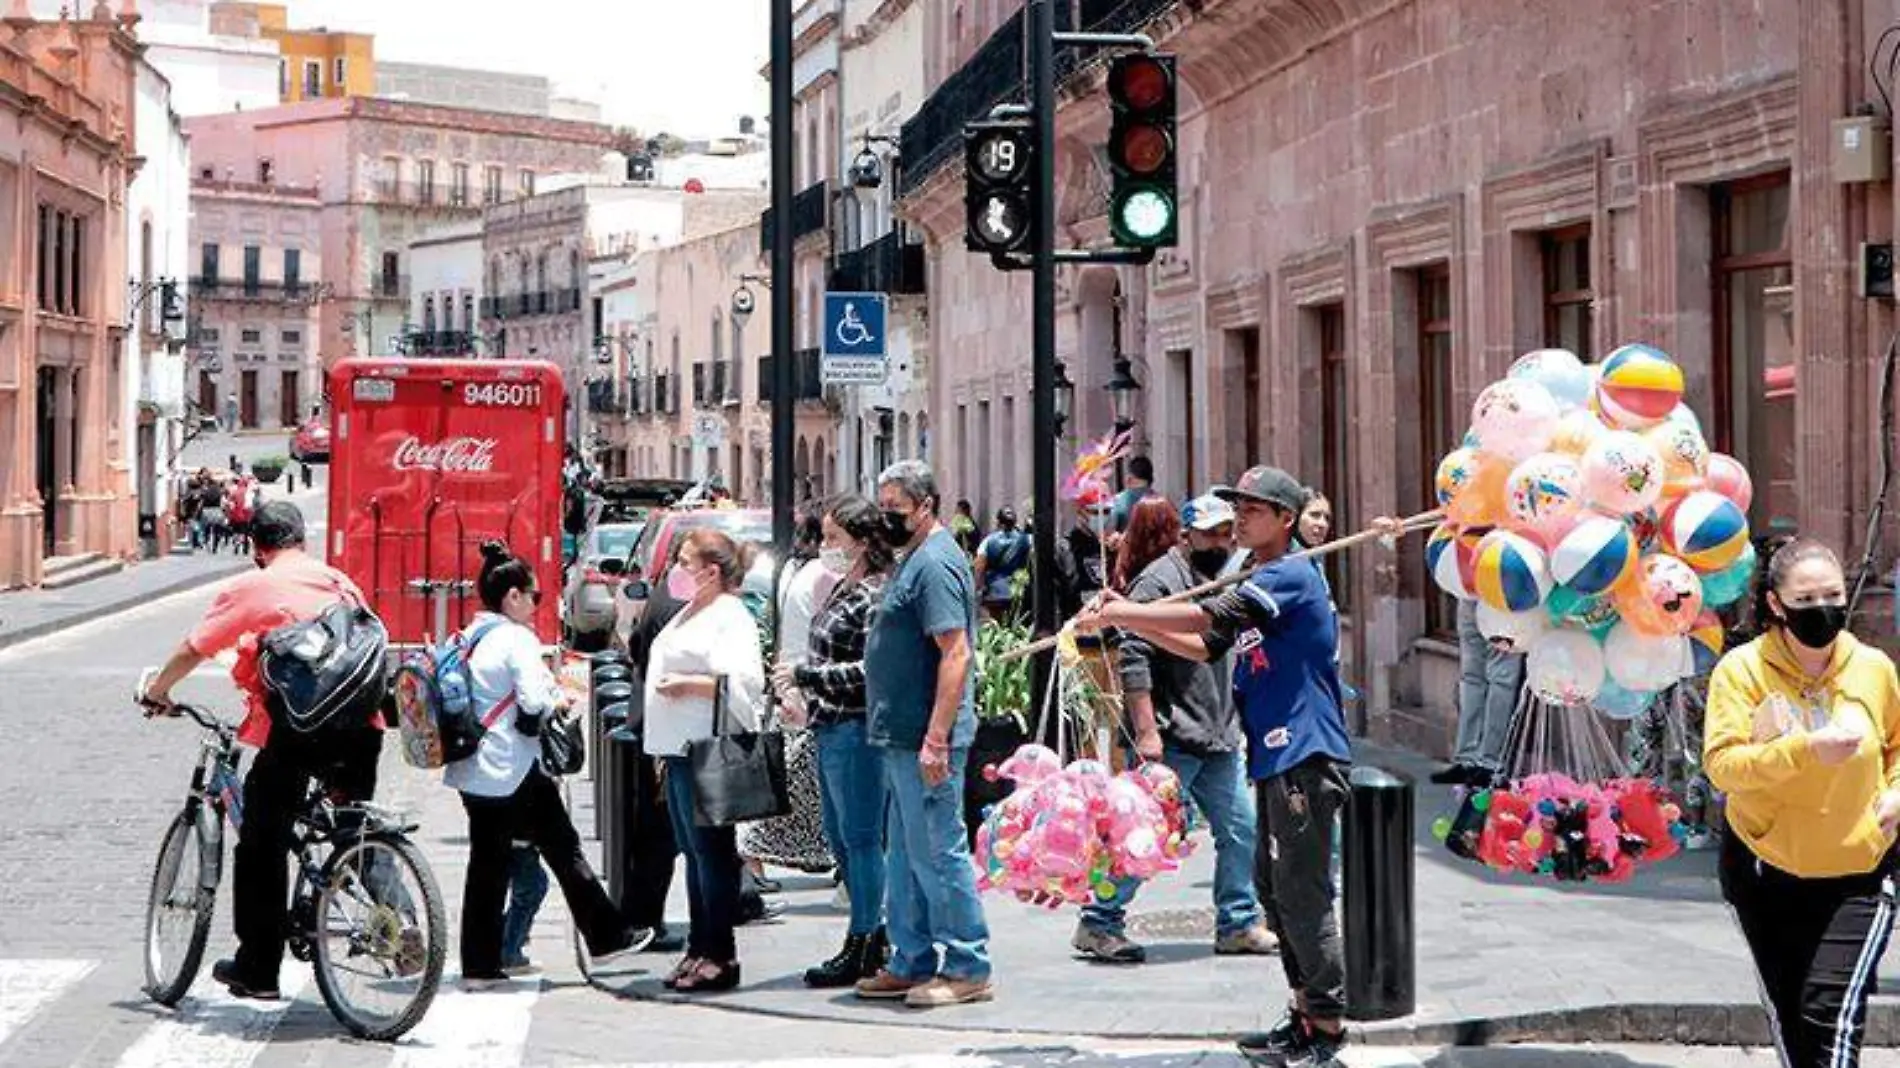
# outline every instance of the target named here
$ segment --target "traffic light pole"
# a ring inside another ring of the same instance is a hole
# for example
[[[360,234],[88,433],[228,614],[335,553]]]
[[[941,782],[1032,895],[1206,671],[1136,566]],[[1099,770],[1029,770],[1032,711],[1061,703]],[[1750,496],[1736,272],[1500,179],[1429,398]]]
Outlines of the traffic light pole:
[[[1054,18],[1052,0],[1027,0],[1028,68],[1036,143],[1035,216],[1041,223],[1035,227],[1032,248],[1032,299],[1033,543],[1032,594],[1034,630],[1038,637],[1053,634],[1059,626],[1056,596],[1057,480],[1056,385],[1056,237]],[[1052,654],[1037,656],[1032,667],[1032,699],[1039,701],[1048,690],[1049,673],[1054,669]]]
[[[793,466],[796,366],[794,358],[794,232],[792,223],[794,146],[793,93],[793,0],[770,0],[771,126],[771,211],[774,224],[770,253],[770,273],[775,294],[771,308],[772,396],[771,422],[773,539],[780,568],[789,560],[794,528],[794,471]]]

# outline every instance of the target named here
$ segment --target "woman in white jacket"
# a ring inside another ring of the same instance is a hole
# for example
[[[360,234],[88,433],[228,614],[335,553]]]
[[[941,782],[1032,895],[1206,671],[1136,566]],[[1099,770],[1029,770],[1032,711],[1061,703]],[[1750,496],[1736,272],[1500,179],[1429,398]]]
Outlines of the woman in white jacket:
[[[652,641],[646,675],[645,748],[662,761],[667,803],[681,855],[686,859],[690,923],[686,956],[664,985],[681,993],[732,990],[740,978],[734,934],[739,912],[740,859],[733,827],[699,827],[695,819],[695,789],[686,754],[692,741],[711,737],[722,688],[726,732],[757,730],[763,704],[764,668],[758,628],[750,611],[737,595],[748,566],[741,548],[723,532],[701,527],[685,535],[669,583],[672,594],[688,603]]]
[[[553,871],[595,966],[644,948],[654,932],[628,926],[585,859],[578,836],[555,783],[539,766],[539,727],[545,715],[567,705],[531,624],[540,596],[533,570],[498,541],[482,546],[483,564],[477,587],[483,606],[467,632],[473,644],[469,665],[472,704],[489,725],[475,754],[446,767],[444,783],[460,792],[469,821],[469,857],[463,899],[460,950],[464,986],[479,989],[508,981],[501,957],[512,842],[530,841]]]

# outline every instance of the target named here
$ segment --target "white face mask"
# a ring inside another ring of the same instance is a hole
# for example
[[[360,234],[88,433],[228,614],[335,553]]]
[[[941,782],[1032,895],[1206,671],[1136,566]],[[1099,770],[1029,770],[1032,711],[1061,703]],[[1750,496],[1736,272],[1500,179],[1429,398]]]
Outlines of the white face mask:
[[[853,558],[851,553],[844,549],[832,547],[823,547],[820,551],[820,563],[830,572],[841,575],[847,573],[853,565]]]

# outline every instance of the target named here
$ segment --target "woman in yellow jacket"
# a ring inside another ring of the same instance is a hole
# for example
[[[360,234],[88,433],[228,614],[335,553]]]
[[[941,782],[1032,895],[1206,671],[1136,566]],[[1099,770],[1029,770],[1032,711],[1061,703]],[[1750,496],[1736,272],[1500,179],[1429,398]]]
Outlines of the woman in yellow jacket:
[[[1711,779],[1727,796],[1728,833],[1719,862],[1723,894],[1737,915],[1754,959],[1782,1062],[1792,1068],[1851,1068],[1858,1063],[1870,984],[1893,924],[1895,903],[1893,847],[1900,818],[1900,686],[1892,660],[1846,633],[1846,585],[1839,559],[1824,544],[1799,538],[1776,550],[1758,581],[1757,616],[1767,628],[1761,637],[1724,655],[1710,680],[1704,758]]]

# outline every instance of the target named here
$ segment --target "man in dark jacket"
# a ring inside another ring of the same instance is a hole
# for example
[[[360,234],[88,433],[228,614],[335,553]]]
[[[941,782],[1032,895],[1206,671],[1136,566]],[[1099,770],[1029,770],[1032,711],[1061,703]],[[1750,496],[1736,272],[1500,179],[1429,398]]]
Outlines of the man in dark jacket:
[[[1140,757],[1165,763],[1179,777],[1182,788],[1208,820],[1216,852],[1213,894],[1216,907],[1216,954],[1265,954],[1277,951],[1278,941],[1265,925],[1253,882],[1256,851],[1255,805],[1248,783],[1239,722],[1232,689],[1233,666],[1229,655],[1206,661],[1177,656],[1137,633],[1115,634],[1125,706]],[[1235,513],[1231,504],[1210,495],[1191,502],[1181,514],[1187,531],[1186,543],[1153,561],[1134,581],[1126,595],[1133,602],[1151,602],[1186,591],[1220,576],[1230,554]],[[1125,937],[1126,909],[1140,882],[1120,879],[1114,903],[1085,905],[1072,944],[1079,952],[1108,963],[1135,963],[1145,959],[1145,949]]]

